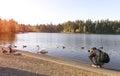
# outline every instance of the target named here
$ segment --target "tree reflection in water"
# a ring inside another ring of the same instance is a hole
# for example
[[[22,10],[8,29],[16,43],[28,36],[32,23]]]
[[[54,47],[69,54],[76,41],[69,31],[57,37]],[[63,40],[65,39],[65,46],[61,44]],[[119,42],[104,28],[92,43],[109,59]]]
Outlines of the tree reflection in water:
[[[16,34],[0,34],[0,45],[4,46],[8,44],[10,44],[13,43],[11,44],[15,43],[16,39]]]

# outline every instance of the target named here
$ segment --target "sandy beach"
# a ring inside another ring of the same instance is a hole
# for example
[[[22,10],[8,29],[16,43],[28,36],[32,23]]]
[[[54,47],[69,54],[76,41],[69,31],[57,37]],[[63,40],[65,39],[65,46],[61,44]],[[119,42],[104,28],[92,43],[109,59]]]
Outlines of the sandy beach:
[[[0,76],[119,76],[120,74],[120,72],[118,71],[111,70],[98,68],[94,68],[92,67],[88,64],[84,63],[71,60],[59,58],[54,57],[40,54],[34,54],[29,52],[23,51],[18,51],[14,54],[6,54],[0,53]],[[0,51],[2,51],[1,47],[0,46]]]

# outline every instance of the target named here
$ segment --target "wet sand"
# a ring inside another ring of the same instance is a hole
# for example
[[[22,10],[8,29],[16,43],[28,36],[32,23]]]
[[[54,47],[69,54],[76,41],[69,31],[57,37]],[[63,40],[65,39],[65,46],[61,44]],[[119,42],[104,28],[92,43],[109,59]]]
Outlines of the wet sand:
[[[94,68],[92,67],[88,64],[76,61],[60,58],[58,58],[46,55],[30,53],[31,52],[22,51],[18,51],[14,54],[6,54],[0,53],[0,76],[119,76],[120,74],[120,72],[118,71],[111,70],[107,69],[99,68]],[[2,50],[0,47],[0,51]]]

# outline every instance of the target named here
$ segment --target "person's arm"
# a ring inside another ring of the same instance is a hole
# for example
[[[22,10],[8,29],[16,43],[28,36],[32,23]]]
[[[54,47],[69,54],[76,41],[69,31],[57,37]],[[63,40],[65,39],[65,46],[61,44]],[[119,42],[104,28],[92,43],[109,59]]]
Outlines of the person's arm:
[[[89,57],[89,58],[92,62],[92,58],[96,56],[96,54],[95,53],[91,53]]]

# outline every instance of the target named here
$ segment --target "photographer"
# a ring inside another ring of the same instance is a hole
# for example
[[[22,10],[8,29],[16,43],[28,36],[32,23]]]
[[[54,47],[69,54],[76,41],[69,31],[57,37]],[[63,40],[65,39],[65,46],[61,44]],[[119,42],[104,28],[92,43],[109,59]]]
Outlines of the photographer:
[[[94,47],[89,50],[88,51],[90,54],[89,58],[92,62],[93,64],[90,66],[97,67],[102,67],[104,64],[105,63],[101,61],[101,58],[104,58],[100,56],[103,56],[101,55],[102,53],[103,52],[95,47]]]

